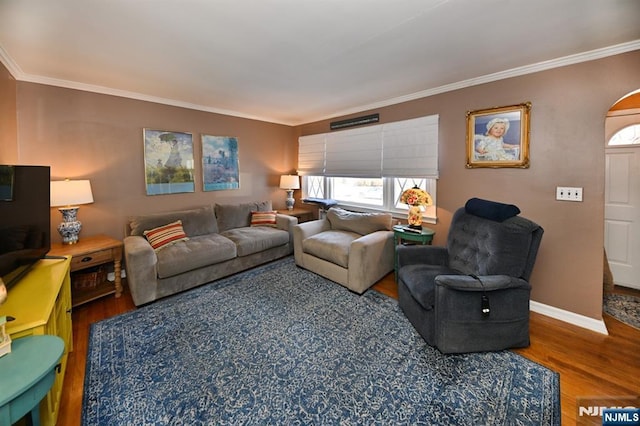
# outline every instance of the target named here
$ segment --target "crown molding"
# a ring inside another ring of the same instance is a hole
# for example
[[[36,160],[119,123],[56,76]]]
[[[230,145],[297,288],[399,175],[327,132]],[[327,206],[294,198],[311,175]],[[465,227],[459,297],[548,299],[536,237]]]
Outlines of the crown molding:
[[[360,112],[398,104],[439,94],[487,83],[534,73],[560,67],[599,59],[640,49],[640,40],[629,42],[581,53],[511,69],[474,78],[398,97],[367,105],[351,108],[326,117],[321,118],[314,121],[319,121]]]
[[[17,64],[3,48],[4,47],[0,46],[0,61],[7,69],[14,79],[19,80],[21,76],[25,74]]]
[[[235,111],[159,97],[101,86],[28,74],[23,71],[0,45],[0,60],[16,80],[60,87],[97,93],[156,103],[184,108],[285,125],[296,126],[389,106],[465,88],[509,78],[516,77],[565,66],[599,59],[640,49],[640,39],[629,42],[536,63],[449,84],[370,104],[357,106],[325,116],[301,122],[281,122],[268,117],[254,116]]]

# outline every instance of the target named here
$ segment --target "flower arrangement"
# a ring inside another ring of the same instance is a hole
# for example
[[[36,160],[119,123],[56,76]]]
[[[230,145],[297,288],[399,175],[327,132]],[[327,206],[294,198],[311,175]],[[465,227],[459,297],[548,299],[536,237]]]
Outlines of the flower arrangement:
[[[406,190],[402,193],[400,198],[400,202],[407,204],[411,206],[417,205],[418,206],[428,206],[433,203],[431,197],[427,192],[420,188],[413,186],[415,187]]]

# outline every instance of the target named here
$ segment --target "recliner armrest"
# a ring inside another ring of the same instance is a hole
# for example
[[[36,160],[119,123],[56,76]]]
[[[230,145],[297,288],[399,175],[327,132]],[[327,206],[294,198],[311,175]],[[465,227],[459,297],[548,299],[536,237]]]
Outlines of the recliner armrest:
[[[419,245],[406,246],[400,245],[397,247],[398,265],[399,268],[407,265],[418,264],[445,265],[445,267],[448,263],[448,251],[446,247],[439,246]]]
[[[510,289],[530,289],[531,287],[529,283],[523,279],[504,275],[479,276],[482,284],[472,277],[468,275],[440,275],[435,278],[435,285],[459,291],[475,291],[480,292],[485,291],[489,292],[492,291]]]

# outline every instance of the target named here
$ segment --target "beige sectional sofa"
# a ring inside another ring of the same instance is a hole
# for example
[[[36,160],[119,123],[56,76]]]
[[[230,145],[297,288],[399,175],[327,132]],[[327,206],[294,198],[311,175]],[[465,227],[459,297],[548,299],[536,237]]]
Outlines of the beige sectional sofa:
[[[363,293],[372,285],[394,269],[394,244],[392,228],[394,222],[390,213],[366,213],[352,212],[333,206],[327,213],[324,219],[298,224],[293,228],[295,261],[297,265],[338,283],[359,294]]]
[[[135,304],[138,306],[155,300],[291,254],[293,250],[292,228],[297,224],[297,218],[276,213],[274,224],[252,226],[252,212],[271,212],[272,208],[270,201],[249,203],[205,206],[199,208],[133,217],[129,218],[124,245],[124,252],[128,284]],[[178,241],[156,250],[151,245],[143,233],[171,223],[180,221],[188,239]]]

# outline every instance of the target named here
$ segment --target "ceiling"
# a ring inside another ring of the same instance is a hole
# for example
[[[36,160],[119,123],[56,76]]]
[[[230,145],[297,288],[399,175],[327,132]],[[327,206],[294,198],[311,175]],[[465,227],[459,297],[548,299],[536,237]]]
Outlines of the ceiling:
[[[116,95],[285,124],[296,125],[375,108],[475,84],[640,48],[640,0],[183,0],[0,0],[0,59],[16,79]]]

